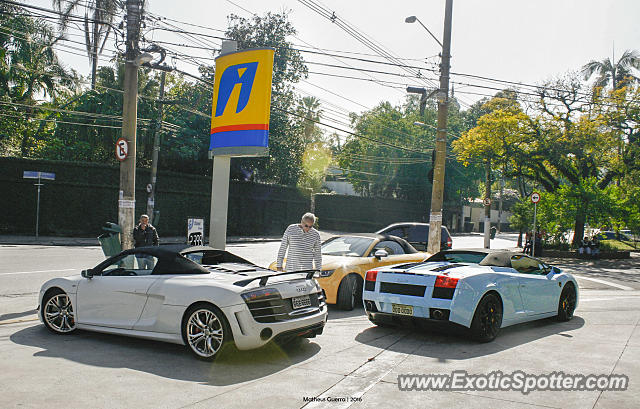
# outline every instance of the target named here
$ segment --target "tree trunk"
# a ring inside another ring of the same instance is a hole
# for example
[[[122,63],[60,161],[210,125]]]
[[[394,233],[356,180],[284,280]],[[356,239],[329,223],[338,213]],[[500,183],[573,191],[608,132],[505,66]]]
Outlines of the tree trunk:
[[[588,205],[583,203],[577,210],[576,219],[574,227],[574,235],[572,243],[573,247],[578,247],[581,241],[584,236],[584,227],[586,219],[586,211]]]

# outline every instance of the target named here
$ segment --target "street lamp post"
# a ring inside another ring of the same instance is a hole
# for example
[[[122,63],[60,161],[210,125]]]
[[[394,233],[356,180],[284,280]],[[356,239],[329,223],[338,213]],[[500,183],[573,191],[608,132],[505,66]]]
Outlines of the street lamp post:
[[[415,16],[408,17],[405,21],[411,23],[418,21],[442,47],[442,57],[440,75],[440,84],[439,91],[437,95],[438,105],[437,128],[435,149],[436,153],[435,158],[431,202],[431,208],[429,220],[429,238],[427,251],[432,254],[440,251],[444,184],[447,126],[448,102],[450,59],[451,34],[452,14],[452,0],[446,0],[443,42],[441,43],[437,39]]]

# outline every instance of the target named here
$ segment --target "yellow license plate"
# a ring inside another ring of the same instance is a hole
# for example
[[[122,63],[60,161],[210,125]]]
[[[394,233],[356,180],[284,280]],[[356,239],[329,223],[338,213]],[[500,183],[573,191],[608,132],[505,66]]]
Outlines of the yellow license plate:
[[[413,306],[398,304],[392,304],[392,312],[395,314],[413,316]]]

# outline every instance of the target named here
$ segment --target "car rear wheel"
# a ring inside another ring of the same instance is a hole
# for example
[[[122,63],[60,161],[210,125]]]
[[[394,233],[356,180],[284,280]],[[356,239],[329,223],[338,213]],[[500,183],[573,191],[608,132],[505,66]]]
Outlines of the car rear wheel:
[[[43,321],[47,329],[57,334],[68,334],[73,332],[76,328],[75,315],[71,301],[67,294],[59,288],[48,292],[43,299],[41,310]]]
[[[576,307],[576,293],[573,284],[567,283],[564,287],[560,296],[558,308],[558,312],[557,319],[560,321],[568,321],[572,319],[574,311]]]
[[[214,360],[228,343],[230,336],[230,328],[223,313],[219,309],[207,304],[199,304],[190,308],[185,315],[183,322],[183,338],[189,350],[199,358],[205,360]]]
[[[353,310],[356,304],[357,298],[356,299],[358,286],[356,278],[353,274],[349,274],[342,280],[338,290],[337,299],[337,304],[340,309],[347,310]]]
[[[484,296],[479,303],[474,314],[471,326],[471,333],[473,338],[479,342],[489,342],[495,339],[499,332],[502,322],[503,310],[500,298],[496,294],[490,293]]]

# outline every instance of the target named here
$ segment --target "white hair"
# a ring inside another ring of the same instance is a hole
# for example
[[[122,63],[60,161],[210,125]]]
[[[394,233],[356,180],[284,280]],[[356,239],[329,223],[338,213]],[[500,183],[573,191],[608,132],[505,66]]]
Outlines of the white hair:
[[[312,225],[316,222],[315,221],[316,218],[314,214],[310,212],[307,212],[302,216],[301,221],[306,221],[304,220],[310,221]]]

